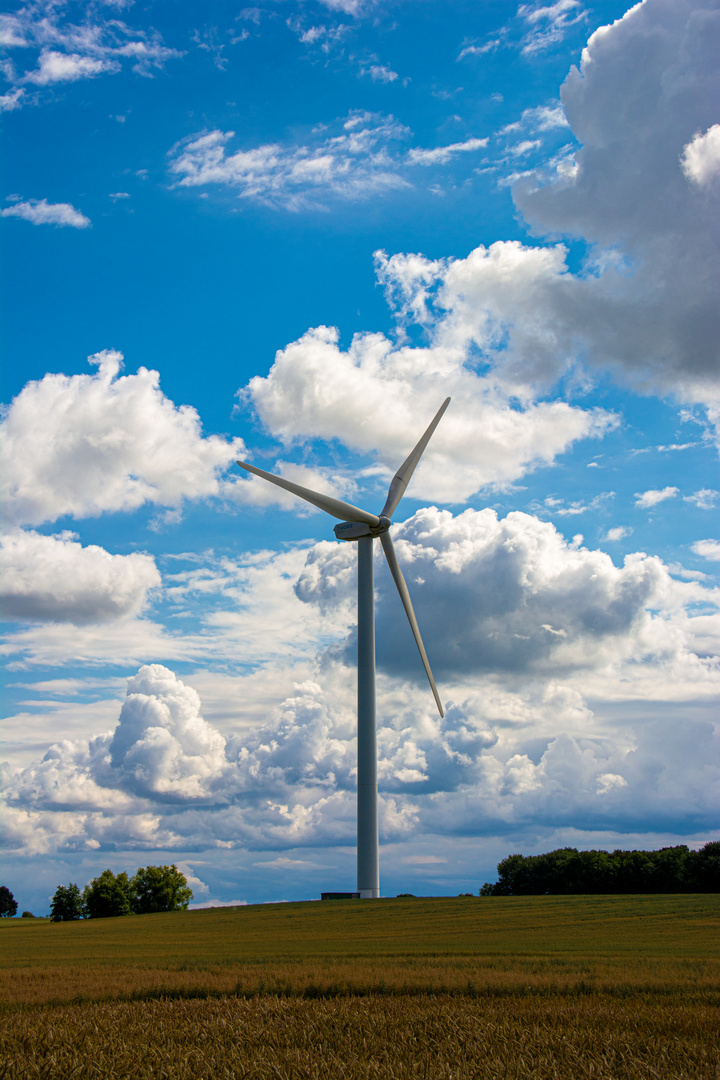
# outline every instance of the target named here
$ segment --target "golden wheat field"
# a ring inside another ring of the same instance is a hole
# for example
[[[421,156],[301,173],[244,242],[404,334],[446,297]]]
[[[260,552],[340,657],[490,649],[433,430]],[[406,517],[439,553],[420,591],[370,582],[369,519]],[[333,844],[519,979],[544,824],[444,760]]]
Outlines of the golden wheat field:
[[[592,1080],[719,1078],[718,1009],[720,1002],[720,904],[717,896],[458,898],[281,904],[58,924],[40,920],[1,920],[0,1079],[43,1077],[236,1078],[464,1078],[526,1077]]]

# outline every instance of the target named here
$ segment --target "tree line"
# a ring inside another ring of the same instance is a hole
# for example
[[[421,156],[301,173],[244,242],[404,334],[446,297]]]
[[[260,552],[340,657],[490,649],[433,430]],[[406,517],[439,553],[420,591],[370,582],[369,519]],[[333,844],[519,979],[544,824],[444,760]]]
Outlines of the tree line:
[[[186,910],[193,896],[185,877],[174,864],[170,866],[150,866],[138,869],[134,876],[130,877],[124,872],[114,875],[109,868],[87,884],[82,892],[76,884],[58,885],[51,902],[50,916],[53,921],[70,921],[83,918],[99,918],[182,910]]]
[[[498,864],[498,882],[484,884],[480,890],[480,896],[500,896],[576,894],[689,893],[720,892],[720,842],[709,842],[696,852],[683,845],[663,848],[657,851],[617,850],[610,852],[603,850],[580,851],[569,847],[534,856],[510,855]]]

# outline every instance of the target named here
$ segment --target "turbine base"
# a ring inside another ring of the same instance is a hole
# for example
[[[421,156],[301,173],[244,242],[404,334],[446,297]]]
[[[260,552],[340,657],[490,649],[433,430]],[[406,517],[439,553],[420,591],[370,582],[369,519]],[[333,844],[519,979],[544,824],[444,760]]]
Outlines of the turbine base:
[[[359,889],[359,895],[360,899],[376,899],[380,897],[379,889]]]

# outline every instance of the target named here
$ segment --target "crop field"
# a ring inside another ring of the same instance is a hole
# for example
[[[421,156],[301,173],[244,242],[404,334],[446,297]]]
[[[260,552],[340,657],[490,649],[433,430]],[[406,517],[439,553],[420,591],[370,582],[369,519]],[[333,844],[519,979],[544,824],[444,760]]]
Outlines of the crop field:
[[[0,920],[0,1080],[37,1077],[242,1078],[297,1080],[316,1078],[558,1078],[562,1080],[665,1080],[720,1077],[717,1015],[720,1002],[720,898],[712,895],[652,896],[618,896],[406,899],[265,905],[54,924],[44,920]]]

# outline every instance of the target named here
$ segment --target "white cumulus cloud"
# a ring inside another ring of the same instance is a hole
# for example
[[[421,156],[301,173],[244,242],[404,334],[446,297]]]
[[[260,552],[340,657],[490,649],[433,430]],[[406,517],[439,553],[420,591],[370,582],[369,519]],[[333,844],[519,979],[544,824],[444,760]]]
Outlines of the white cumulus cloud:
[[[683,169],[688,179],[701,186],[707,186],[720,175],[720,124],[715,124],[703,134],[697,133],[692,140],[684,149],[681,160]]]
[[[56,82],[73,81],[96,76],[104,72],[116,72],[120,66],[117,62],[106,59],[95,59],[91,57],[72,53],[64,53],[53,50],[42,51],[39,60],[39,69],[27,73],[23,80],[43,87]]]
[[[46,199],[21,201],[3,209],[0,213],[1,217],[17,217],[36,225],[49,224],[72,227],[82,229],[92,226],[90,219],[68,203],[49,203]]]
[[[711,561],[720,561],[720,542],[716,540],[708,539],[695,542],[692,546],[692,550],[701,557]]]
[[[609,529],[605,535],[605,541],[613,543],[618,542],[631,534],[633,530],[631,528],[624,526],[617,526]]]
[[[199,696],[168,669],[157,664],[144,666],[128,683],[127,693],[114,734],[108,745],[110,776],[118,786],[125,786],[139,795],[164,799],[207,799],[223,781],[226,764],[225,741],[222,735],[201,717]]]
[[[431,507],[419,511],[393,530],[399,560],[410,589],[434,674],[440,680],[483,672],[550,676],[588,669],[600,670],[625,661],[656,663],[659,656],[682,656],[693,644],[683,644],[672,621],[651,615],[651,610],[702,601],[716,607],[717,596],[697,585],[676,583],[660,560],[640,553],[628,555],[618,568],[606,553],[567,542],[552,524],[517,511],[499,519],[494,510],[467,510],[457,516]],[[423,679],[422,669],[393,582],[380,564],[376,573],[378,664],[389,673]],[[302,600],[333,609],[352,589],[353,553],[332,545],[316,546],[295,589]],[[354,645],[349,641],[348,663]]]
[[[204,719],[197,694],[166,667],[147,664],[130,680],[116,730],[85,740],[57,742],[36,764],[5,775],[4,847],[27,851],[112,849],[207,850],[215,847],[260,850],[352,845],[355,825],[355,734],[354,695],[348,691],[348,668],[326,669],[326,689],[311,680],[299,685],[252,734],[226,737]],[[699,720],[682,725],[662,717],[624,730],[595,716],[577,691],[552,681],[520,695],[487,680],[458,695],[442,722],[415,694],[399,693],[385,676],[380,681],[384,713],[379,730],[380,825],[383,842],[494,831],[500,836],[522,826],[596,828],[662,830],[669,814],[696,829],[713,820],[713,786],[718,776],[711,724]]]
[[[417,348],[395,345],[382,334],[356,336],[347,352],[339,348],[337,330],[320,326],[279,352],[267,377],[254,377],[245,390],[265,425],[287,445],[313,438],[338,439],[357,451],[376,453],[380,446],[382,463],[393,473],[411,449],[447,394],[454,399],[436,432],[413,480],[413,494],[447,502],[463,500],[484,486],[508,484],[537,464],[550,462],[577,439],[601,435],[615,420],[600,410],[585,411],[561,401],[528,403],[523,408],[513,407],[504,393],[464,363],[464,351],[453,347]]]
[[[0,606],[4,618],[25,621],[55,621],[85,624],[102,622],[139,614],[145,604],[149,591],[160,586],[160,576],[153,558],[146,554],[113,555],[97,545],[83,547],[70,532],[53,537],[19,530],[0,538]]]
[[[177,508],[184,500],[217,494],[220,490],[219,473],[243,452],[242,440],[227,441],[219,436],[203,437],[197,412],[189,406],[175,406],[160,390],[158,373],[142,368],[135,374],[119,376],[122,354],[110,349],[89,358],[98,369],[96,373],[72,376],[49,374],[39,381],[28,383],[6,409],[0,430],[0,443],[6,463],[1,481],[8,523],[36,524],[68,515],[80,518],[110,511],[135,509],[147,503]]]
[[[580,145],[571,168],[537,170],[517,180],[512,190],[516,204],[536,233],[581,237],[596,248],[586,275],[572,282],[573,309],[569,312],[561,289],[549,300],[561,324],[573,324],[590,363],[610,367],[642,392],[673,393],[680,399],[714,404],[718,399],[717,342],[720,337],[716,285],[719,275],[718,217],[698,182],[689,184],[683,168],[698,180],[709,175],[715,155],[718,87],[716,48],[720,14],[713,0],[645,0],[610,26],[601,27],[590,37],[579,68],[572,68],[560,91],[567,122]]]

